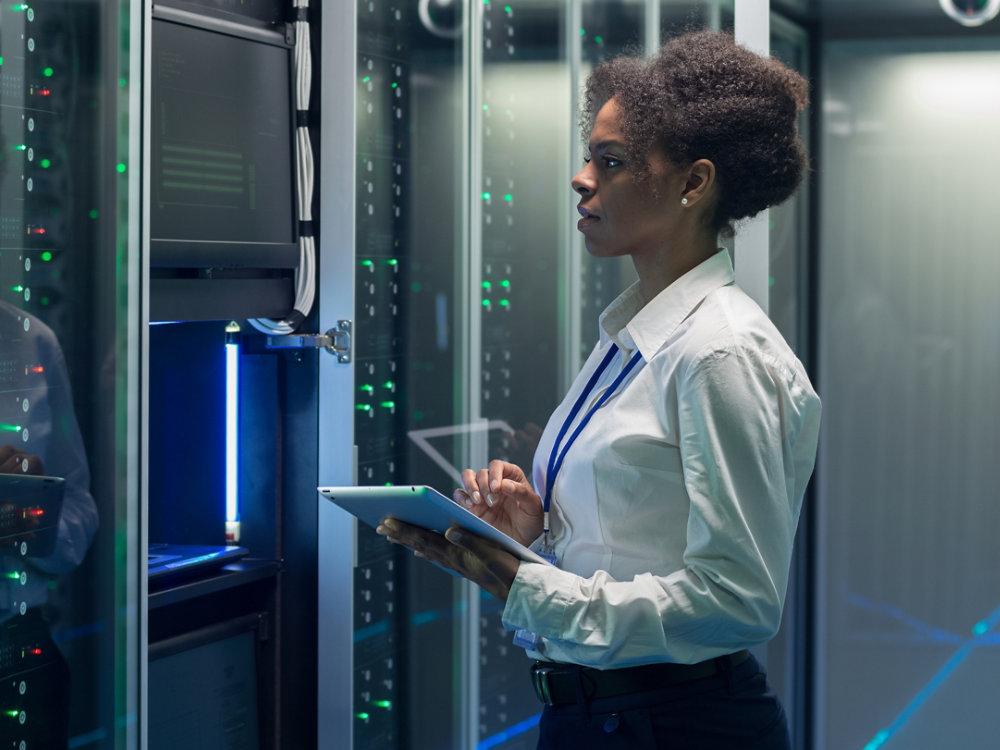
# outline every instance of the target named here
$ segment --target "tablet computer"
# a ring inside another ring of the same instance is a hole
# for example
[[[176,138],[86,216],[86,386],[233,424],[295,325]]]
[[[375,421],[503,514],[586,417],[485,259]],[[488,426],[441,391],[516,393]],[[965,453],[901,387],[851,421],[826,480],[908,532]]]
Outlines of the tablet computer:
[[[537,554],[495,528],[449,498],[429,487],[423,486],[400,485],[396,486],[360,486],[318,487],[319,492],[324,496],[365,523],[374,528],[386,517],[392,517],[413,525],[443,533],[454,525],[491,541],[523,561],[550,564]]]
[[[0,553],[17,556],[46,557],[54,553],[57,541],[58,525],[65,488],[65,479],[57,477],[17,474],[0,474]]]

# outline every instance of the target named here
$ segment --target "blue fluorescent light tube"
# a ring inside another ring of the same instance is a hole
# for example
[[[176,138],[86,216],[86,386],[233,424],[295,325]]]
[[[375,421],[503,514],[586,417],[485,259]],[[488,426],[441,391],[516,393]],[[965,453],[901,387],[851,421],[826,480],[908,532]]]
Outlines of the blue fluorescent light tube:
[[[226,327],[227,336],[225,345],[226,361],[225,465],[226,469],[225,479],[226,515],[227,525],[239,521],[238,490],[238,416],[239,394],[239,346],[237,338],[239,327],[234,323]]]

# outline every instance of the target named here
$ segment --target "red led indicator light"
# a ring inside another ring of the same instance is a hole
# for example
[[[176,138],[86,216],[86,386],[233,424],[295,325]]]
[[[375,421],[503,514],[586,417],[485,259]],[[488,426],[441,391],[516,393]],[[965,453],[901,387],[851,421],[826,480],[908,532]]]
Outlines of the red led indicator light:
[[[38,365],[36,366],[30,366],[26,368],[26,372],[38,374],[44,373],[45,369],[42,365]]]
[[[31,235],[33,234],[38,235],[42,235],[46,233],[46,228],[39,226],[30,226],[30,224],[27,228],[27,234]]]

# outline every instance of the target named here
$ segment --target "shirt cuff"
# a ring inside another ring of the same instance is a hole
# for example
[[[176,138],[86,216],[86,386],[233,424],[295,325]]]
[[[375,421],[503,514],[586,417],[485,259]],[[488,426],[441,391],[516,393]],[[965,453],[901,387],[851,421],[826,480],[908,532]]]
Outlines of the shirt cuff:
[[[502,622],[506,630],[525,629],[545,638],[556,639],[564,637],[564,617],[569,601],[564,592],[572,590],[573,582],[579,577],[550,565],[522,561],[510,589],[502,617]]]

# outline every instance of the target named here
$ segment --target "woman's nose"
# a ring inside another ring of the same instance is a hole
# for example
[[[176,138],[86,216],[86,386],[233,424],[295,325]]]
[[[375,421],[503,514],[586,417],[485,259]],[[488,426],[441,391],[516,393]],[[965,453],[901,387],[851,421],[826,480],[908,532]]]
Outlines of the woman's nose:
[[[594,188],[594,183],[590,171],[590,164],[588,163],[583,167],[571,181],[572,189],[582,195],[587,195],[593,192]]]

